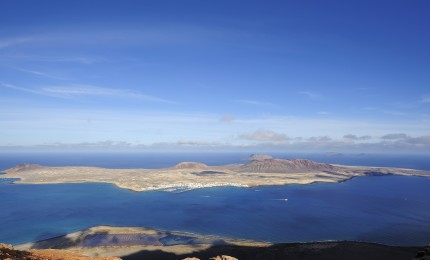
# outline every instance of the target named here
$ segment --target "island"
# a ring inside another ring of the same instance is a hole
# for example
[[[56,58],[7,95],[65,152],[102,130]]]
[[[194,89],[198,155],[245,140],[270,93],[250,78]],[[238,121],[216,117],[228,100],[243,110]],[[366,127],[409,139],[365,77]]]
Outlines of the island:
[[[325,259],[379,259],[383,260],[422,259],[430,255],[430,247],[404,246],[392,246],[356,241],[317,241],[305,243],[285,243],[275,244],[263,241],[255,241],[193,233],[161,230],[144,227],[126,227],[96,226],[72,233],[24,244],[12,246],[0,244],[0,260],[3,255],[12,259],[44,260],[49,259],[107,260],[160,259],[185,259],[189,260],[204,259],[300,259],[320,260]],[[265,155],[252,155],[246,163],[211,166],[197,162],[182,162],[168,168],[156,169],[116,169],[82,166],[67,166],[57,167],[34,164],[22,164],[4,171],[0,178],[9,179],[16,183],[37,184],[80,183],[88,182],[113,184],[121,188],[139,192],[157,190],[173,192],[200,188],[224,186],[251,187],[271,185],[309,184],[317,182],[342,182],[358,176],[392,175],[402,175],[430,177],[430,171],[386,167],[350,166],[322,163],[304,159],[285,159],[275,158]]]
[[[219,166],[210,166],[197,162],[182,162],[170,168],[156,169],[113,169],[94,167],[75,166],[51,167],[34,164],[23,164],[4,171],[6,174],[0,175],[0,178],[17,178],[16,183],[37,184],[78,183],[90,182],[97,183],[110,183],[122,188],[137,191],[161,190],[166,191],[182,191],[201,188],[225,186],[246,187],[251,187],[271,185],[307,184],[318,182],[342,182],[358,176],[387,175],[409,175],[430,177],[430,171],[398,168],[361,166],[350,166],[322,163],[304,159],[285,159],[273,158],[267,155],[252,155],[247,163],[239,164],[231,164]]]

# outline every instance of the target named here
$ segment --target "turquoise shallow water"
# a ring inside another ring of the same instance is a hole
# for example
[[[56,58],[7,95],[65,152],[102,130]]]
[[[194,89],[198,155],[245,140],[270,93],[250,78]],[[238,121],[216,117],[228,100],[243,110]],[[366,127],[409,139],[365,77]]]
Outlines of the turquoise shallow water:
[[[358,177],[344,183],[320,183],[309,185],[269,186],[253,188],[241,188],[227,187],[202,189],[179,193],[157,192],[158,191],[139,193],[121,189],[109,184],[79,184],[27,185],[13,184],[4,180],[0,182],[0,241],[15,244],[38,240],[60,235],[97,225],[142,226],[165,230],[175,230],[274,242],[286,242],[332,240],[356,240],[396,245],[422,245],[430,243],[430,179],[419,177],[391,176]]]

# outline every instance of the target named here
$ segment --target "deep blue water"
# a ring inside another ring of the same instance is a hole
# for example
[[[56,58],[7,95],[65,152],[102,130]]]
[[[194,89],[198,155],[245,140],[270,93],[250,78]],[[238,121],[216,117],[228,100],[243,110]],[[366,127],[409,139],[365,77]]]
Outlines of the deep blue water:
[[[274,242],[286,242],[332,240],[356,240],[397,245],[424,245],[430,243],[430,179],[419,177],[391,176],[358,177],[343,183],[320,183],[308,185],[271,186],[252,188],[238,188],[228,187],[203,189],[180,193],[172,193],[155,191],[139,193],[117,188],[108,184],[76,184],[30,185],[12,184],[4,180],[0,182],[0,241],[15,244],[43,239],[98,225],[143,226],[159,229],[184,231]],[[201,161],[212,165],[239,162],[247,156],[243,154],[191,154],[149,155],[125,154],[121,155],[105,154],[92,155],[66,154],[49,155],[45,154],[10,154],[1,156],[0,169],[7,168],[19,163],[28,162],[50,165],[94,165],[108,167],[143,167],[153,168],[170,166],[180,161]],[[393,156],[359,155],[332,157],[317,155],[278,155],[290,158],[302,157],[326,162],[359,165],[391,166],[411,168],[430,169],[428,157],[422,156],[399,157]]]

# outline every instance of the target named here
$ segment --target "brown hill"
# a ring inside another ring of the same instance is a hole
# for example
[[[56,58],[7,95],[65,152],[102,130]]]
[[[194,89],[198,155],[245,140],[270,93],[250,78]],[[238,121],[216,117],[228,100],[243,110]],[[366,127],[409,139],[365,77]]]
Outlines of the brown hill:
[[[21,171],[37,169],[37,168],[41,168],[43,166],[36,164],[22,164],[15,166],[16,167],[3,171],[7,174],[13,174]]]
[[[202,169],[200,170],[208,169],[208,166],[206,164],[195,162],[181,162],[172,167],[172,169]]]
[[[315,162],[310,160],[302,159],[293,159],[289,160],[285,159],[260,159],[254,160],[246,164],[242,165],[237,169],[241,172],[255,172],[260,173],[264,172],[279,173],[289,173],[312,172],[316,171],[327,172],[331,172],[336,171],[337,167],[329,164]]]
[[[252,154],[249,158],[250,162],[251,161],[257,160],[256,161],[268,159],[273,159],[273,157],[269,155],[263,154]]]

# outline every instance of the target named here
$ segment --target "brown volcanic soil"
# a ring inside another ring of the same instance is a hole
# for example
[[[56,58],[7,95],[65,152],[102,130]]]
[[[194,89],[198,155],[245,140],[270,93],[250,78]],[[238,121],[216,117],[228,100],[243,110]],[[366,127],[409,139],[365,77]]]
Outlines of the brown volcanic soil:
[[[208,167],[208,165],[202,163],[194,162],[182,162],[177,164],[171,169],[207,169]]]
[[[20,164],[15,167],[4,171],[7,174],[12,174],[17,173],[21,171],[34,170],[42,167],[41,165],[35,164]]]
[[[258,160],[253,160],[249,163],[240,166],[239,171],[242,172],[256,172],[285,173],[290,173],[309,172],[313,171],[330,172],[336,171],[338,167],[328,164],[320,163],[309,160],[303,159],[295,159],[291,160],[279,159],[260,159]]]
[[[45,250],[32,250],[26,251],[16,250],[10,245],[0,244],[0,259],[3,260],[121,260],[120,258],[114,257],[106,257],[108,256],[100,257],[93,257],[81,255],[80,254],[64,250],[55,250],[51,249]]]

